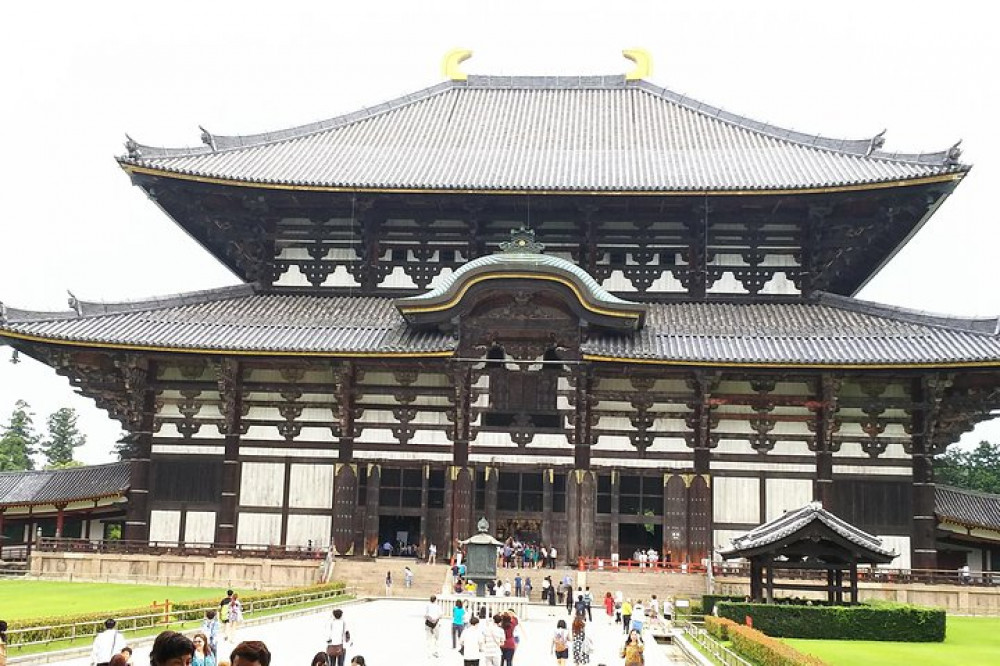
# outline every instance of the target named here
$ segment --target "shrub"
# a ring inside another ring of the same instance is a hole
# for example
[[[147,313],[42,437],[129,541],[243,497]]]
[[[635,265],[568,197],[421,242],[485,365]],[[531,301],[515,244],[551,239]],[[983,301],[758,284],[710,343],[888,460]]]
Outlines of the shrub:
[[[944,610],[894,603],[873,605],[839,606],[814,606],[720,602],[718,606],[719,615],[742,623],[748,615],[752,620],[753,627],[770,636],[794,638],[918,642],[939,642],[945,639],[946,614]]]
[[[153,627],[166,623],[162,612],[158,613],[148,606],[134,608],[118,609],[96,613],[30,618],[10,622],[9,646],[28,642],[51,641],[95,635],[104,628],[104,622],[109,616],[119,618],[118,630],[128,631]],[[282,606],[281,598],[299,595],[309,595],[319,599],[337,596],[346,588],[342,581],[328,584],[285,589],[267,592],[249,592],[240,596],[246,613]],[[171,603],[169,622],[185,622],[202,620],[205,609],[218,607],[218,598]],[[126,620],[120,618],[135,618]]]
[[[786,644],[774,639],[755,629],[734,623],[727,630],[733,649],[744,658],[760,666],[827,666],[825,662],[813,656],[803,654]]]
[[[738,626],[737,623],[727,618],[723,618],[710,615],[704,617],[704,622],[705,628],[711,635],[720,640],[728,640],[728,632],[730,626]]]
[[[713,611],[715,604],[721,601],[727,601],[740,602],[744,601],[747,597],[741,596],[709,595],[704,595],[701,600],[702,612],[706,615],[713,615]]]

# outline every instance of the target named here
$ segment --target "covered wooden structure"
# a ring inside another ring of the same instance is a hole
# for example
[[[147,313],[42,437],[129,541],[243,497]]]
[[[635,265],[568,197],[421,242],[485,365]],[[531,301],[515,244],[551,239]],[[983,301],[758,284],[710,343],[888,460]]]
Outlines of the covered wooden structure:
[[[845,590],[844,573],[848,573],[849,604],[858,604],[858,564],[888,564],[898,555],[883,546],[881,540],[857,528],[824,509],[821,503],[814,502],[762,525],[743,536],[733,539],[731,548],[719,552],[724,559],[744,558],[750,561],[750,577],[751,599],[773,604],[775,590],[824,591],[830,603],[843,604]],[[825,572],[825,584],[795,582],[775,582],[775,569]]]

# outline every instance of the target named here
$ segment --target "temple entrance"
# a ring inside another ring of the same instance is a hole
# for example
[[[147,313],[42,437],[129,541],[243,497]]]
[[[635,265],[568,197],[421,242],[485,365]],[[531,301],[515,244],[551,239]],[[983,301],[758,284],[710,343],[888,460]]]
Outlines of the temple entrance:
[[[502,519],[498,521],[496,532],[496,538],[501,541],[505,541],[508,538],[513,538],[524,543],[541,543],[541,529],[542,521],[535,519],[516,519]]]
[[[636,550],[647,550],[653,547],[662,557],[663,531],[662,525],[658,524],[619,524],[619,555],[621,560],[631,559]]]
[[[420,545],[421,527],[421,520],[419,516],[391,516],[381,515],[379,519],[379,554],[384,555],[388,554],[397,556],[404,555],[416,555]],[[391,547],[388,551],[384,548],[387,543]]]

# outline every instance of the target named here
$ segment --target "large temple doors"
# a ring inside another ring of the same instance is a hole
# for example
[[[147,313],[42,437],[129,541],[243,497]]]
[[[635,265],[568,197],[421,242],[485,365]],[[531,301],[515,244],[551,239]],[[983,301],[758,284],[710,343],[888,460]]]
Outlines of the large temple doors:
[[[334,510],[332,532],[332,541],[338,555],[352,554],[354,545],[354,518],[357,508],[358,479],[357,474],[357,464],[337,464],[336,469],[334,495]]]
[[[665,557],[669,553],[671,562],[686,562],[688,557],[688,489],[685,477],[677,474],[669,474],[664,476],[662,553]]]
[[[687,561],[693,563],[700,564],[703,559],[712,557],[713,547],[712,514],[712,502],[711,477],[706,474],[691,475],[688,489],[688,554]]]
[[[474,471],[467,467],[449,466],[446,484],[445,508],[449,516],[451,547],[454,547],[455,540],[466,539],[473,536]]]
[[[593,471],[577,469],[570,472],[567,479],[566,497],[567,519],[567,558],[571,563],[580,557],[594,557],[596,510],[597,478]]]

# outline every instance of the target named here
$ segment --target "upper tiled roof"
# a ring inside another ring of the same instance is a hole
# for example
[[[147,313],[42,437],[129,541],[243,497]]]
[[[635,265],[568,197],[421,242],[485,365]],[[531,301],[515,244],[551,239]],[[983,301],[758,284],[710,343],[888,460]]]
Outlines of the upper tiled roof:
[[[0,472],[0,507],[38,505],[96,499],[123,494],[129,488],[130,474],[128,462],[42,471],[10,472]]]
[[[761,548],[776,543],[793,535],[806,527],[814,521],[818,521],[845,539],[874,553],[890,559],[896,557],[896,553],[882,545],[882,540],[850,524],[823,508],[821,503],[813,502],[797,510],[788,512],[755,528],[745,535],[732,539],[732,547],[719,551],[723,556],[738,557],[744,552]]]
[[[196,177],[264,184],[369,189],[510,191],[723,191],[807,189],[893,182],[964,172],[968,168],[957,164],[958,150],[918,155],[883,153],[881,135],[863,140],[832,140],[775,127],[723,111],[643,81],[626,81],[623,76],[565,77],[507,77],[469,76],[468,81],[452,81],[355,113],[283,131],[251,136],[226,137],[203,133],[204,147],[177,149],[154,148],[128,141],[128,155],[120,159],[125,168],[139,167]]]
[[[996,335],[998,320],[945,318],[824,294],[810,301],[797,303],[725,303],[679,302],[648,305],[645,328],[630,335],[597,334],[585,343],[582,351],[589,356],[685,363],[801,364],[816,365],[890,365],[1000,362],[1000,336]],[[311,295],[258,294],[250,284],[238,287],[129,304],[79,304],[81,315],[73,313],[33,313],[7,308],[6,323],[0,323],[0,337],[37,339],[80,344],[115,345],[178,350],[213,350],[249,353],[404,354],[447,353],[455,348],[455,339],[441,332],[409,328],[389,298]]]
[[[935,496],[935,512],[939,520],[952,522],[969,527],[982,527],[1000,531],[1000,495],[984,493],[947,486],[937,485]]]

